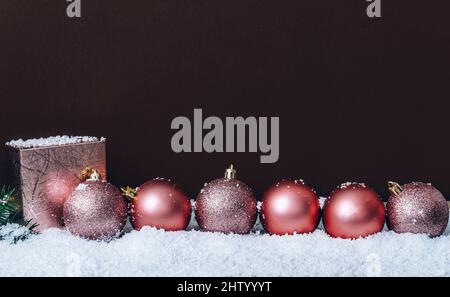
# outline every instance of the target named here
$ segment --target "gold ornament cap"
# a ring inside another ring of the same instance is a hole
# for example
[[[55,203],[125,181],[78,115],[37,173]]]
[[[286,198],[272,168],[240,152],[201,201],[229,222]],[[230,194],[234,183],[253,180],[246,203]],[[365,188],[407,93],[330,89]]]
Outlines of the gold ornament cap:
[[[232,163],[226,170],[224,175],[225,179],[235,179],[236,177],[236,169],[235,171],[234,167]]]
[[[101,179],[101,177],[100,173],[96,170],[90,167],[85,167],[81,172],[81,176],[84,181],[97,181]]]
[[[124,188],[121,188],[122,193],[122,197],[123,196],[129,200],[132,201],[134,200],[137,194],[138,190],[138,188],[133,188],[128,186]]]
[[[388,188],[389,192],[393,195],[399,195],[402,191],[403,190],[399,183],[391,181],[388,181]]]

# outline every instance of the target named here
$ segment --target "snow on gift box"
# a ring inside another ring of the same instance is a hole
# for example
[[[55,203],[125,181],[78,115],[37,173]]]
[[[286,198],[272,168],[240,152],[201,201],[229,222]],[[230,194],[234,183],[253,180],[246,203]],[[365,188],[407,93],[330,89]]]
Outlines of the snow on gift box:
[[[62,218],[63,212],[63,204],[68,197],[82,180],[81,175],[82,170],[87,167],[95,168],[101,176],[106,177],[105,138],[82,136],[56,136],[46,138],[11,141],[5,144],[10,152],[15,179],[15,186],[22,204],[24,219],[29,220],[38,225],[37,231],[52,227],[61,228],[63,224]]]

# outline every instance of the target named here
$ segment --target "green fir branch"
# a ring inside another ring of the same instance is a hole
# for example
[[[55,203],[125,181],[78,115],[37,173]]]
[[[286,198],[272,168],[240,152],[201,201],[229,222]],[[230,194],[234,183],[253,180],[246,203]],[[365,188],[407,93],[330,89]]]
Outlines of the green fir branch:
[[[12,223],[16,217],[17,214],[19,209],[15,196],[14,197],[15,190],[4,186],[0,189],[0,225],[4,225],[10,223]]]
[[[5,232],[7,233],[0,234],[0,241],[7,239],[11,241],[11,243],[15,244],[26,239],[31,235],[36,233],[35,229],[38,225],[29,221],[25,221],[22,219],[18,219],[20,212],[20,205],[15,195],[15,190],[4,186],[0,190],[0,227],[12,223],[16,223],[27,228],[27,230],[20,234],[16,235],[13,233],[16,231]]]

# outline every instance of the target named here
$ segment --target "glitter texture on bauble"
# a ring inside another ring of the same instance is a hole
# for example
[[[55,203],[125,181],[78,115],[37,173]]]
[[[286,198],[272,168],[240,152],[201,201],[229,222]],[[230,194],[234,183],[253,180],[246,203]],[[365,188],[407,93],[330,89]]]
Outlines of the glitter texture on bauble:
[[[397,183],[393,182],[389,182],[388,187],[391,194],[387,204],[388,225],[390,229],[398,233],[404,233],[427,234],[431,237],[441,236],[447,227],[449,217],[449,208],[445,197],[434,187],[430,184],[419,182],[414,182],[401,186]]]
[[[236,171],[234,169],[232,164],[225,172],[225,177],[214,180],[205,185],[197,197],[195,205],[195,213],[197,221],[201,229],[205,231],[242,234],[249,233],[255,223],[257,214],[256,200],[250,188],[244,183],[235,178]]]
[[[100,177],[96,171],[88,169],[84,174],[90,177],[84,182],[79,184],[64,204],[63,212],[65,227],[73,234],[88,239],[96,240],[101,239],[107,240],[115,237],[121,232],[125,224],[127,213],[127,203],[121,194],[120,190],[108,182],[100,180]]]

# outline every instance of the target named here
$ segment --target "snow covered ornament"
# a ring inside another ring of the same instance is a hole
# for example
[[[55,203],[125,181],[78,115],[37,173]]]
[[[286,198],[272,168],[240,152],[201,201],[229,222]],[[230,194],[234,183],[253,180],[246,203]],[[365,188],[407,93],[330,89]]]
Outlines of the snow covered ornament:
[[[127,203],[121,194],[120,190],[108,182],[101,180],[100,174],[95,170],[87,167],[83,172],[83,177],[85,181],[79,184],[69,197],[64,204],[63,215],[65,226],[72,234],[85,238],[94,240],[101,239],[109,239],[118,235],[122,230],[125,224],[127,216]]]
[[[232,165],[224,172],[226,177],[214,180],[205,185],[198,195],[196,200],[195,209],[195,213],[197,221],[201,229],[205,231],[244,234],[249,233],[255,223],[257,215],[257,203],[251,189],[244,183],[235,178],[236,172]]]

